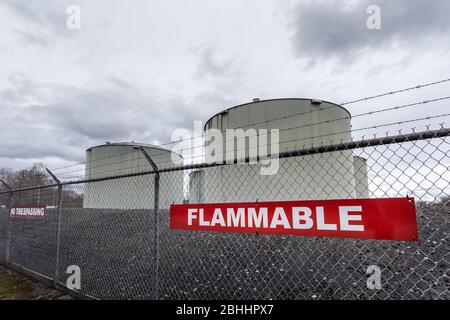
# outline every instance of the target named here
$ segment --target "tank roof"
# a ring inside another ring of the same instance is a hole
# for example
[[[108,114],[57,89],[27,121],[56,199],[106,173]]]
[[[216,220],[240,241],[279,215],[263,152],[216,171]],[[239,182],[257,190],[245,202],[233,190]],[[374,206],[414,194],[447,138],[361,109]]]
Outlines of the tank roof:
[[[111,143],[107,142],[107,143],[100,145],[94,146],[87,149],[85,151],[89,151],[94,148],[104,147],[119,146],[139,147],[150,148],[156,149],[164,151],[176,153],[168,149],[158,146],[150,144],[145,143],[129,142],[117,142]]]
[[[334,105],[342,109],[349,114],[350,120],[352,116],[350,112],[344,107],[338,104],[324,100],[311,98],[275,98],[273,99],[259,100],[246,103],[237,105],[229,108],[217,113],[212,116],[206,121],[204,126],[204,130],[206,130],[206,125],[215,117],[223,113],[233,109],[261,103],[265,102],[278,101],[292,100],[311,101],[319,101],[330,104]]]

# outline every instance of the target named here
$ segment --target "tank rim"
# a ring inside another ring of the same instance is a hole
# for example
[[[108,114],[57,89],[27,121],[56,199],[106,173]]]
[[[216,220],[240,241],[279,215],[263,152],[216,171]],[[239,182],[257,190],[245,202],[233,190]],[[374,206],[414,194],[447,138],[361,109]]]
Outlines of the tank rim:
[[[86,149],[86,152],[88,152],[95,148],[108,147],[119,147],[123,146],[128,147],[140,147],[157,149],[163,151],[165,151],[169,153],[174,153],[182,157],[182,155],[169,149],[161,147],[156,145],[144,143],[128,142],[110,142],[112,143],[107,143],[90,147]]]
[[[228,111],[233,109],[250,105],[257,104],[264,102],[276,101],[293,100],[299,100],[303,101],[307,100],[311,101],[316,100],[333,105],[334,105],[342,109],[346,112],[347,112],[350,118],[348,119],[352,120],[352,116],[350,112],[346,108],[341,105],[325,100],[313,98],[272,98],[274,99],[270,99],[260,100],[255,102],[253,101],[241,104],[225,109],[224,110],[213,115],[206,121],[203,127],[204,131],[206,130],[206,126],[212,119],[221,114]]]

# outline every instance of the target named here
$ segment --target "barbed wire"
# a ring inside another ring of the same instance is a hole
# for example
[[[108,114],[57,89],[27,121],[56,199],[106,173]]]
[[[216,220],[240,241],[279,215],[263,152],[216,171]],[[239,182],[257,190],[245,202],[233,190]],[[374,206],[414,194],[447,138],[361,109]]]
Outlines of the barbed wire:
[[[95,160],[90,160],[90,162],[94,162],[102,160],[111,159],[109,158],[119,157],[124,155],[128,155],[133,152],[137,152],[137,150],[134,150],[130,151],[132,152],[128,151],[118,154],[116,154],[100,158],[94,159]],[[49,169],[53,172],[54,170],[55,172],[59,170],[75,166],[79,165],[83,165],[88,163],[88,161],[85,161],[60,167],[51,168]]]
[[[88,163],[91,163],[100,161],[113,158],[124,156],[129,156],[133,154],[133,153],[137,153],[141,154],[141,151],[138,149],[132,149],[134,150],[125,151],[125,152],[112,155],[94,159],[93,160],[85,161],[74,164],[58,167],[49,169],[53,172],[54,170],[55,172],[59,170],[76,166],[80,165],[84,165]],[[160,155],[163,155],[163,153],[159,153],[159,154],[152,155],[152,157],[156,157]],[[122,161],[118,161],[117,164],[122,163]],[[129,147],[133,148],[133,146],[129,144]],[[155,146],[153,147],[157,147],[159,146]],[[58,173],[61,174],[63,173]]]
[[[353,118],[361,117],[375,114],[397,110],[406,108],[414,106],[426,104],[450,99],[450,96],[445,97],[422,101],[389,108],[373,111],[363,113],[359,114],[353,116]],[[346,117],[336,118],[335,119],[327,120],[310,124],[307,124],[283,129],[279,129],[279,132],[290,131],[290,130],[299,129],[315,126],[316,125],[332,123],[334,122],[347,120],[351,119],[351,115]],[[235,139],[235,138],[222,141],[224,143],[231,141],[241,141],[246,139],[246,137],[239,139]],[[201,151],[205,146],[203,143],[202,145],[196,146],[189,149],[190,151],[201,148]],[[196,157],[189,157],[189,159],[202,157],[204,155],[200,155]],[[437,118],[445,116],[446,115],[438,115]],[[430,117],[426,117],[422,119],[425,120]],[[395,124],[401,124],[401,122]],[[314,137],[307,139],[313,139]],[[161,153],[156,155],[162,155]]]
[[[428,83],[424,84],[420,84],[412,87],[401,89],[380,94],[363,98],[360,98],[352,101],[346,102],[341,103],[341,105],[347,105],[370,100],[386,96],[392,95],[409,91],[423,88],[448,82],[450,82],[450,78],[446,79],[445,79]]]
[[[415,86],[388,92],[372,96],[370,96],[347,102],[341,103],[341,105],[346,105],[355,103],[363,101],[366,101],[385,96],[392,95],[409,91],[423,88],[440,84],[450,82],[450,78],[432,82],[424,84],[420,84]],[[282,120],[292,117],[303,115],[310,113],[338,107],[338,105],[334,105],[326,107],[320,108],[296,114],[258,122],[245,125],[239,128],[245,128],[247,127],[265,123]],[[162,143],[154,146],[157,147],[162,147],[176,143],[190,140],[203,138],[203,134],[202,136],[192,137],[188,139],[183,140],[173,141]],[[55,171],[78,165],[86,164],[88,162],[81,162],[74,164],[53,168],[50,170]]]
[[[365,130],[376,129],[389,126],[398,125],[415,122],[434,119],[450,116],[450,113],[434,116],[430,116],[408,120],[399,121],[386,124],[376,125],[363,128],[346,130],[344,131],[316,136],[306,137],[291,140],[287,140],[280,143],[281,144],[291,143],[295,142],[304,141],[331,136],[339,135],[347,133],[352,133]],[[136,159],[126,159],[126,160],[90,167],[89,169],[108,167],[113,165],[135,161]],[[83,171],[86,169],[82,168],[83,169],[73,170],[68,172],[60,173],[60,176],[63,176],[67,174]],[[201,154],[201,155],[189,157],[183,160],[190,160],[203,158],[205,155]],[[164,162],[158,162],[158,165],[173,163],[170,161],[166,161]],[[138,159],[144,159],[144,157],[139,157]],[[248,150],[256,148],[252,147]],[[121,168],[117,170],[125,170]],[[205,147],[203,144],[201,147]],[[106,172],[111,172],[110,170]]]
[[[308,140],[317,139],[317,138],[330,136],[339,135],[347,133],[351,133],[391,126],[417,122],[422,121],[436,119],[450,116],[450,113],[434,116],[430,116],[419,118],[377,125],[354,129],[337,132],[336,133],[326,134],[319,136],[307,137],[296,139],[284,141],[281,143],[290,143]],[[142,169],[146,165],[135,165],[137,166],[125,167],[119,169],[109,170],[103,171],[96,176],[89,176],[89,178],[97,178],[108,177],[113,176],[120,172],[127,171],[133,169]],[[157,163],[160,169],[165,169],[169,168],[161,165],[168,164],[174,164],[170,161]],[[78,176],[64,177],[61,179],[70,180],[74,178],[86,177],[82,175],[76,175]],[[202,158],[204,157],[204,155],[186,158],[185,161],[190,160]],[[248,150],[257,148],[257,146],[253,146],[248,148]],[[108,167],[110,164],[106,164],[102,167]],[[112,175],[106,175],[104,174],[115,173]],[[333,140],[329,141],[332,145]],[[305,144],[301,147],[305,148]],[[341,144],[345,141],[340,141]],[[131,174],[132,172],[126,172]],[[150,165],[148,168],[151,169]],[[82,171],[83,169],[77,170]],[[425,126],[428,128],[430,126]],[[130,162],[134,160],[129,160]],[[353,136],[351,139],[353,140]]]
[[[385,112],[394,111],[411,107],[426,104],[442,101],[450,99],[450,96],[444,96],[446,97],[435,98],[407,104],[362,113],[351,116],[351,115],[339,118],[332,119],[288,128],[280,129],[279,128],[279,132],[282,132],[296,129],[300,129],[310,127],[317,125],[325,124],[352,119],[360,117],[372,115],[381,113]],[[120,154],[99,158],[89,161],[89,163],[113,158],[129,154],[129,151]],[[53,171],[58,171],[58,169],[68,168],[79,165],[83,165],[88,163],[88,161],[84,161],[79,163],[58,168],[50,169]],[[192,137],[171,142],[172,143],[180,143],[195,139]],[[191,148],[190,150],[200,149],[201,150],[205,147],[204,143],[199,145]],[[266,120],[263,122],[258,122],[249,125],[256,125],[258,124],[272,122],[272,120]],[[152,155],[152,157],[157,157],[165,154],[168,152],[163,152],[161,153],[157,153]],[[282,119],[298,116],[297,115],[284,116]],[[161,144],[154,147],[161,147],[165,145]],[[225,143],[232,140],[226,140],[222,142]],[[237,139],[237,141],[242,140],[246,138],[241,139]],[[237,129],[241,129],[244,127],[239,127]],[[74,172],[82,170],[74,170]],[[116,163],[121,163],[120,161]],[[274,120],[278,121],[279,119]]]
[[[338,108],[342,105],[346,105],[351,104],[362,101],[366,101],[385,96],[410,91],[415,89],[419,89],[448,82],[450,82],[450,78],[441,80],[424,84],[420,84],[416,86],[388,92],[376,95],[358,99],[353,101],[342,103],[339,105],[333,105],[303,112],[295,114],[280,117],[268,120],[261,121],[244,125],[239,127],[239,129],[245,128],[275,121],[283,120],[294,117],[334,108]],[[167,142],[157,145],[161,147],[169,145],[190,140],[198,139],[203,138],[203,135],[191,137],[188,139]]]
[[[136,158],[132,159],[126,159],[114,162],[111,162],[107,164],[96,165],[94,166],[89,166],[88,169],[92,169],[101,168],[105,166],[111,166],[138,160],[143,160],[147,161],[140,150],[134,150],[131,152],[125,152],[119,156],[128,156],[132,154],[132,152],[136,152],[140,154]],[[63,176],[67,174],[68,174],[85,170],[87,168],[82,168],[80,169],[62,172],[58,173],[58,176]],[[91,161],[88,161],[84,164],[87,164],[93,162],[97,162],[101,160],[105,160],[110,159],[115,157],[115,155],[112,156],[95,159]],[[154,155],[150,155],[154,161],[158,156],[165,154],[158,154]]]
[[[347,133],[352,133],[361,131],[381,128],[395,125],[399,125],[416,122],[435,119],[441,118],[445,117],[450,116],[450,113],[443,114],[434,116],[430,116],[419,118],[408,120],[399,121],[386,124],[376,125],[363,128],[354,129],[342,131],[340,132],[322,135],[296,139],[291,140],[287,140],[280,143],[281,144],[291,143],[300,141],[311,140],[323,137],[330,136],[339,135]],[[204,157],[204,155],[198,155],[200,156],[195,156],[187,158],[186,160],[198,159],[199,158]],[[247,148],[249,150],[258,148],[258,146],[255,146]],[[170,161],[166,161],[158,164],[160,165],[168,163],[172,163]],[[323,141],[317,144],[321,145],[325,142]],[[302,148],[306,148],[306,145],[303,145]],[[344,143],[343,139],[341,142],[339,143]],[[334,143],[331,140],[330,143]],[[235,150],[233,150],[233,155]],[[353,140],[353,137],[350,138]]]

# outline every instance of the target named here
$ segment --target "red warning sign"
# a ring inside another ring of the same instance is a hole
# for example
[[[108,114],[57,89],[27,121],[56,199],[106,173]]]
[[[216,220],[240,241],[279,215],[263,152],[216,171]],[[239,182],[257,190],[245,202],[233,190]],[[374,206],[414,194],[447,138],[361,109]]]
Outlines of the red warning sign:
[[[170,225],[172,229],[271,234],[281,234],[301,236],[352,238],[413,241],[418,239],[418,232],[414,199],[398,198],[391,198],[387,199],[361,199],[298,201],[245,203],[193,204],[172,205],[170,209]]]

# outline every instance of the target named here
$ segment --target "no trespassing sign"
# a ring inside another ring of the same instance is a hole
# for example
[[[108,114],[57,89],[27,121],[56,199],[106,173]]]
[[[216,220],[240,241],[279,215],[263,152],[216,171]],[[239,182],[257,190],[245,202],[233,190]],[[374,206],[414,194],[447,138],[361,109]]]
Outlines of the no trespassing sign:
[[[45,218],[46,205],[34,205],[32,206],[12,206],[10,210],[10,217],[13,218],[23,218],[40,219]]]

